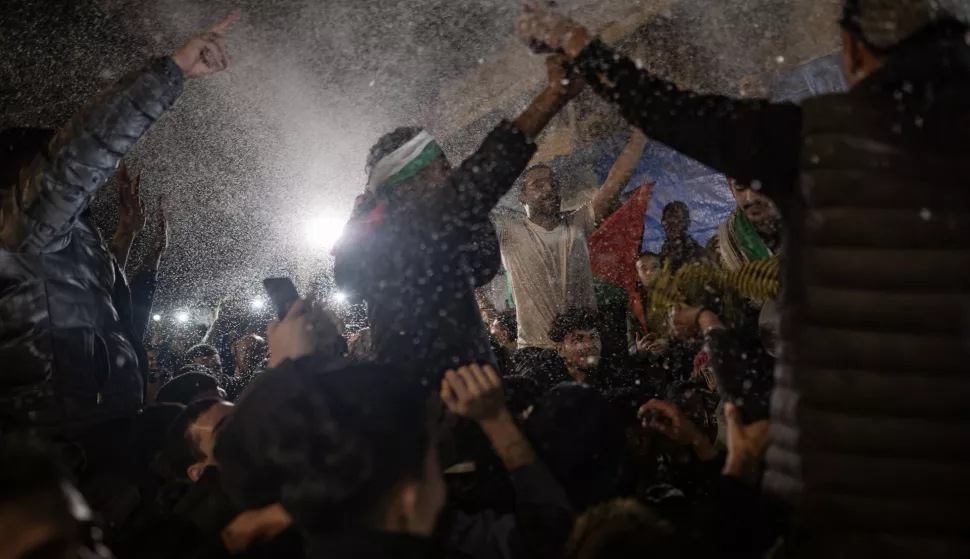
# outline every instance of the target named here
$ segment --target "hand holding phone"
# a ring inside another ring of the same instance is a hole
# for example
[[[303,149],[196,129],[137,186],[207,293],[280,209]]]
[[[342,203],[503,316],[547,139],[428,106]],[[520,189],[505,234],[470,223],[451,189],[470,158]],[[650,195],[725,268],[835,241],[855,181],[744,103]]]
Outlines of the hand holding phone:
[[[268,278],[263,281],[264,287],[273,305],[279,319],[281,320],[285,318],[291,306],[299,299],[299,295],[294,284],[290,278]]]

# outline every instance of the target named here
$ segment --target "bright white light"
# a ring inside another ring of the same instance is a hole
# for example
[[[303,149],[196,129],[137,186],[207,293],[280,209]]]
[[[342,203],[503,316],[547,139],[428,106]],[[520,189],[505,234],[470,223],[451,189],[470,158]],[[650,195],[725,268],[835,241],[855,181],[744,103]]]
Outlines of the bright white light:
[[[337,291],[333,296],[334,300],[339,303],[343,303],[347,300],[347,296],[345,293]]]
[[[307,241],[313,247],[326,250],[332,248],[341,237],[345,224],[345,220],[325,217],[319,217],[310,220],[305,223],[304,229]]]
[[[161,318],[162,318],[160,314],[154,314],[152,318],[153,320],[157,322],[161,320]]]
[[[254,299],[251,303],[251,308],[254,310],[259,310],[263,309],[265,305],[265,301],[261,299]]]
[[[184,323],[188,322],[189,318],[189,314],[186,312],[179,312],[176,317],[179,322]]]

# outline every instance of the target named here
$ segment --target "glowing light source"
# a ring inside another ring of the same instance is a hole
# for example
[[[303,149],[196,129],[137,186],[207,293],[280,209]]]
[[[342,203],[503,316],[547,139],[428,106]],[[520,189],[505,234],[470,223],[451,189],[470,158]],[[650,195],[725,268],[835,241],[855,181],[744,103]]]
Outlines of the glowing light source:
[[[307,241],[311,246],[321,249],[329,249],[333,247],[340,238],[344,229],[345,221],[340,219],[324,217],[319,217],[310,220],[305,223],[304,229]]]
[[[155,322],[161,321],[161,317],[162,318],[160,314],[154,314],[152,318]]]
[[[346,302],[347,298],[347,294],[337,291],[339,292],[334,293],[333,298],[336,302],[341,303]]]
[[[258,299],[254,299],[251,303],[251,308],[258,311],[263,309],[265,305],[265,301],[257,298]]]
[[[180,323],[184,323],[188,322],[189,318],[189,314],[188,313],[183,311],[184,312],[179,312],[176,317],[177,319]]]

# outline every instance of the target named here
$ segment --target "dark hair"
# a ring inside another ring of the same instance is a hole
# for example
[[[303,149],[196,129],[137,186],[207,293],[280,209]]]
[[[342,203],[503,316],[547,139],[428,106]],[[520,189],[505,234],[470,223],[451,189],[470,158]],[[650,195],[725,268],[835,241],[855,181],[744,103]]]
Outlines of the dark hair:
[[[864,16],[860,0],[844,0],[842,13],[838,24],[846,31],[861,42],[877,56],[883,57],[941,39],[956,39],[963,40],[970,28],[966,23],[951,15],[932,21],[900,40],[894,44],[880,46],[875,44],[871,38],[867,37],[861,22]]]
[[[629,473],[624,429],[609,401],[598,391],[583,384],[571,383],[558,385],[540,397],[524,426],[525,433],[537,454],[566,492],[577,511],[616,497],[627,482]]]
[[[156,402],[160,403],[171,402],[186,405],[193,403],[199,395],[206,392],[218,390],[219,386],[215,378],[207,373],[194,372],[181,373],[160,388],[156,396]]]
[[[662,219],[666,219],[669,213],[671,213],[676,210],[684,212],[685,214],[689,216],[689,209],[685,202],[679,201],[674,201],[665,205],[662,211]]]
[[[266,403],[253,401],[252,411],[260,416],[259,443],[247,442],[248,449],[240,449],[242,462],[256,465],[253,473],[270,472],[260,477],[278,478],[280,501],[303,529],[314,531],[336,531],[351,528],[373,527],[391,491],[402,481],[423,478],[426,457],[431,443],[429,428],[429,389],[417,380],[418,376],[389,366],[360,363],[319,374],[328,364],[311,358],[300,363],[306,370],[305,384],[276,400],[270,409],[256,409]],[[239,408],[234,419],[247,419],[240,414],[250,410]],[[240,486],[250,485],[256,491],[267,491],[243,480]],[[247,456],[256,451],[260,456]],[[242,500],[252,501],[243,494]]]
[[[618,499],[591,508],[578,518],[567,546],[566,558],[571,559],[620,559],[650,557],[666,557],[677,556],[675,545],[674,530],[661,516],[635,499]]]
[[[635,261],[639,261],[642,258],[647,257],[660,258],[660,254],[655,252],[649,251],[642,251],[635,257]]]
[[[205,456],[199,445],[199,441],[191,436],[190,427],[205,413],[215,405],[224,401],[216,398],[211,398],[197,401],[185,407],[168,429],[164,444],[155,463],[155,471],[162,477],[169,481],[188,478],[187,471],[190,466],[205,459]]]
[[[149,466],[156,454],[164,448],[170,428],[186,408],[181,404],[166,402],[149,405],[137,416],[136,423],[137,438],[134,442],[134,451],[138,466]]]
[[[514,341],[518,337],[517,328],[517,315],[514,309],[499,313],[496,318],[496,319],[500,326],[506,330],[509,334],[511,339]]]
[[[219,357],[219,351],[214,347],[207,344],[198,344],[188,349],[183,356],[183,362],[188,363],[197,358],[204,357]]]
[[[0,189],[6,188],[15,183],[22,168],[30,164],[33,158],[45,150],[56,134],[52,129],[19,127],[5,129],[0,134]]]
[[[394,130],[382,136],[371,148],[367,158],[365,170],[368,174],[381,159],[398,149],[418,135],[423,129],[419,127],[399,127]]]
[[[598,327],[598,317],[596,312],[587,308],[570,308],[555,317],[550,327],[549,334],[549,338],[556,343],[562,343],[568,334],[578,331],[596,330]]]

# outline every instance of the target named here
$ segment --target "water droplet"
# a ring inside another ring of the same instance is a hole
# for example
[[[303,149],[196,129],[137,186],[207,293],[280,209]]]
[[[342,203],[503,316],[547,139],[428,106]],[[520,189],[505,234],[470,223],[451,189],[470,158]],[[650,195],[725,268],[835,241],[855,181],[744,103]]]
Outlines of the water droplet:
[[[932,217],[932,213],[930,209],[928,208],[923,208],[920,212],[920,217],[925,221],[929,221]]]
[[[784,56],[778,55],[775,60],[776,62],[776,63],[780,64],[784,63],[785,59]]]

